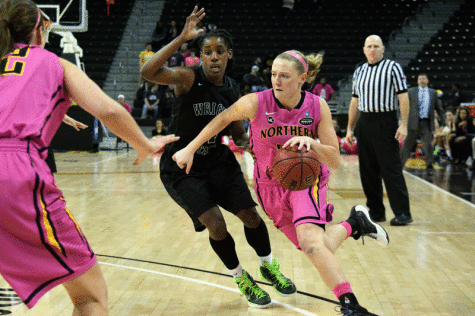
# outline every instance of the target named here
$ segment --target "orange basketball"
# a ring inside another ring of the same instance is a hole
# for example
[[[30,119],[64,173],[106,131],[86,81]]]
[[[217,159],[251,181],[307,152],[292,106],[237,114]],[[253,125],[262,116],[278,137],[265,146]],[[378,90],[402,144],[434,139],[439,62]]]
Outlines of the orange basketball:
[[[316,181],[320,173],[321,167],[319,162],[315,153],[304,150],[300,151],[295,147],[293,148],[285,148],[277,151],[277,153],[274,158],[272,169],[274,176],[281,185],[288,190],[297,191],[303,190],[312,186]]]

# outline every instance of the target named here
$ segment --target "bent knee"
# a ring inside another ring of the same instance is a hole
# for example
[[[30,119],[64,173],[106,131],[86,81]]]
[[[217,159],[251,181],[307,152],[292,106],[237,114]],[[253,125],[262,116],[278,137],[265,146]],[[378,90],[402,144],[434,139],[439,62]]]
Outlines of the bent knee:
[[[252,228],[256,228],[260,223],[262,219],[255,208],[256,207],[251,207],[242,210],[237,214],[236,215],[243,223],[246,227]]]
[[[323,240],[319,240],[318,238],[308,238],[300,236],[299,236],[298,240],[300,248],[306,254],[310,254],[308,255],[314,254],[318,254],[322,252],[325,248],[325,244],[324,244]]]

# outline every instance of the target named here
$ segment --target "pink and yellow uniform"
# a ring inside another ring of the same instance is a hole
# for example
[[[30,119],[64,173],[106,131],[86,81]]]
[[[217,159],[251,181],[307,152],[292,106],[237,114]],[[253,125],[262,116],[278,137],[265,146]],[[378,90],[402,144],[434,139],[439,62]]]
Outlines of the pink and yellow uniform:
[[[327,188],[329,176],[329,169],[322,164],[321,172],[315,184],[309,188],[301,191],[291,191],[283,188],[274,177],[271,170],[273,159],[277,150],[288,140],[296,136],[308,136],[316,140],[318,124],[320,120],[320,104],[319,97],[307,92],[301,92],[302,96],[300,103],[290,111],[284,107],[274,96],[272,88],[258,93],[258,104],[256,117],[250,124],[250,140],[251,148],[256,157],[256,162],[254,166],[255,191],[261,205],[265,212],[273,221],[275,226],[280,230],[300,249],[296,233],[296,226],[305,223],[313,223],[323,225],[332,221],[333,206],[327,203]]]
[[[35,45],[16,44],[14,51],[0,60],[0,146],[0,248],[0,273],[18,294],[25,304],[30,308],[48,291],[57,285],[80,275],[94,265],[96,258],[81,230],[67,208],[62,192],[56,187],[54,178],[44,159],[47,154],[47,148],[63,119],[70,105],[70,100],[64,86],[64,71],[57,56]]]

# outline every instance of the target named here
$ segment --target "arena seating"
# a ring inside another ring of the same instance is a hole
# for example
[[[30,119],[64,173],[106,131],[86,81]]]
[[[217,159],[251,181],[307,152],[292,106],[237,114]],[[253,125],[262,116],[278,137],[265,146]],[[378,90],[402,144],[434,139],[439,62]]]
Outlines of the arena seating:
[[[406,74],[409,80],[416,80],[418,73],[424,72],[429,75],[431,86],[448,92],[453,84],[457,84],[461,90],[470,95],[475,92],[475,3],[467,1],[446,24],[419,53],[416,58],[409,65],[406,70]]]
[[[244,0],[236,2],[224,2],[210,1],[205,7],[207,14],[206,21],[214,21],[219,28],[224,28],[230,31],[235,39],[235,47],[236,65],[234,75],[239,81],[257,56],[264,56],[269,52],[276,54],[289,49],[296,49],[306,52],[317,52],[325,49],[326,54],[320,75],[326,77],[328,82],[334,83],[352,73],[358,63],[365,60],[362,50],[364,39],[371,34],[378,34],[386,41],[392,31],[400,27],[406,17],[414,14],[418,6],[427,0],[405,1],[383,1],[367,3],[354,3],[350,5],[345,1],[341,0],[325,1],[325,5],[321,10],[311,7],[312,1],[299,1],[293,11],[286,15],[282,10],[282,1],[259,1]],[[195,1],[183,1],[167,2],[163,12],[164,17],[173,17],[179,21],[184,21],[195,5]]]

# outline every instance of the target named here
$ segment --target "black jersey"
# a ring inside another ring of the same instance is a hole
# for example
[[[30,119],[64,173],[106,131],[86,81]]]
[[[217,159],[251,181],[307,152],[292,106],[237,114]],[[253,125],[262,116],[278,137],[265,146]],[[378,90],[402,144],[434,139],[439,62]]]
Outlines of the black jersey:
[[[238,100],[239,96],[239,85],[231,78],[224,75],[224,84],[219,86],[212,83],[207,80],[202,69],[201,65],[190,68],[195,72],[195,79],[190,91],[177,98],[173,108],[171,121],[168,132],[180,137],[178,141],[168,144],[163,155],[170,157],[176,152],[187,146],[203,129],[212,119],[225,110]],[[221,144],[222,137],[225,132],[224,130],[200,147],[196,152],[194,158],[193,166],[202,164],[222,156],[227,149],[226,145]]]

